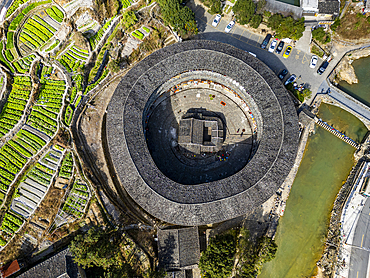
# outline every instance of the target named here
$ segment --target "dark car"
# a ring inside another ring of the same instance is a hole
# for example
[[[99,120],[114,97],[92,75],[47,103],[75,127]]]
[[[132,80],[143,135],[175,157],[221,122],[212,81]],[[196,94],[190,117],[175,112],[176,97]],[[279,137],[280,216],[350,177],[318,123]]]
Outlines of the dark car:
[[[279,73],[278,78],[281,80],[283,80],[288,73],[289,72],[285,69],[283,70]]]
[[[269,42],[272,37],[272,36],[271,34],[267,34],[260,47],[263,49],[267,49],[266,48]]]
[[[325,71],[329,64],[329,62],[325,61],[321,64],[321,65],[317,71],[317,72],[320,76]]]
[[[280,54],[284,47],[284,42],[282,41],[280,41],[276,49],[276,53],[279,54]]]

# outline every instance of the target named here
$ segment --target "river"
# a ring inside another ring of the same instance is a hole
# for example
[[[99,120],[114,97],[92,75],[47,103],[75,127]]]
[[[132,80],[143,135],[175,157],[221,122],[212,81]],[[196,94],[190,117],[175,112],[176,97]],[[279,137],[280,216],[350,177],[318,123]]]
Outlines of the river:
[[[367,58],[362,58],[354,61],[352,64],[355,70],[356,75],[359,81],[359,83],[354,84],[350,85],[344,81],[339,82],[339,86],[338,87],[350,95],[362,102],[368,106],[370,106],[370,77],[369,79],[370,73],[370,57],[365,57]]]
[[[290,193],[284,215],[280,220],[275,239],[278,246],[276,258],[263,266],[262,272],[259,278],[288,278],[309,277],[316,274],[316,263],[320,258],[324,247],[323,242],[326,235],[331,210],[336,196],[342,184],[347,177],[354,163],[353,156],[355,149],[316,124],[316,132],[308,139],[306,150]],[[357,118],[338,107],[322,104],[318,116],[341,131],[346,131],[346,135],[360,142],[366,133],[366,127]]]

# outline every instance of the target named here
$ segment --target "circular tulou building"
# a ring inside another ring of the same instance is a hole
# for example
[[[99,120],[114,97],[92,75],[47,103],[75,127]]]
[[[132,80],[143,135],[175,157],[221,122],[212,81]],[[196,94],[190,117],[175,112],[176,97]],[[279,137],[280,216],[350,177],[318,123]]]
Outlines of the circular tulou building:
[[[138,205],[151,215],[166,222],[186,226],[201,225],[220,222],[248,213],[271,197],[282,184],[292,168],[297,154],[299,131],[296,111],[288,94],[280,81],[268,67],[256,58],[241,50],[220,42],[196,40],[175,44],[155,52],[139,63],[124,76],[113,95],[108,108],[106,125],[109,154],[122,187]]]

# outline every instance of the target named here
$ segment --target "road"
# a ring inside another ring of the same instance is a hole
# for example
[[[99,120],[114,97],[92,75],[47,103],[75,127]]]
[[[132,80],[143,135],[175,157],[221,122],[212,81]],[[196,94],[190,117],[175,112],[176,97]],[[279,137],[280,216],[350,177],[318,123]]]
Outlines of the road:
[[[353,239],[350,258],[350,265],[348,278],[364,278],[369,277],[369,272],[370,264],[369,266],[370,248],[370,231],[369,227],[370,221],[370,198],[368,198],[365,203],[363,207],[362,211],[359,216]]]
[[[252,52],[271,69],[277,74],[283,69],[287,69],[290,74],[294,74],[302,77],[296,82],[301,83],[308,83],[311,87],[311,91],[316,93],[321,84],[325,79],[327,75],[318,75],[317,72],[318,66],[323,62],[320,59],[315,69],[311,69],[309,65],[312,54],[293,48],[291,55],[286,59],[282,57],[282,53],[279,55],[275,53],[270,53],[266,50],[260,48],[260,45],[264,38],[264,36],[249,32],[245,27],[236,24],[230,32],[225,34],[224,30],[229,21],[223,18],[221,20],[216,28],[212,26],[212,22],[215,16],[208,13],[202,6],[198,5],[191,1],[188,4],[190,8],[194,11],[199,31],[197,38],[202,39],[213,40],[227,43],[243,50]],[[330,68],[327,68],[326,74],[330,73]],[[289,44],[285,44],[284,49],[287,45]]]

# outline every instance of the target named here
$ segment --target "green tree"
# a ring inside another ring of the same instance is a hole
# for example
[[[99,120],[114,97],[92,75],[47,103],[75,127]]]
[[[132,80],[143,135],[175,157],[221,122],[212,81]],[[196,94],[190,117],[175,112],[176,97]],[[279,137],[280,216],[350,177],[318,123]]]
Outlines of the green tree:
[[[128,29],[134,25],[135,25],[138,20],[134,12],[132,11],[126,11],[122,16],[122,21],[125,28],[126,29]]]
[[[304,24],[304,17],[298,20],[295,20],[291,17],[283,17],[283,16],[279,14],[275,14],[269,18],[268,21],[268,27],[269,27],[276,32],[275,36],[280,39],[285,38],[290,38],[296,40],[297,40],[303,36],[303,33],[305,29]]]
[[[261,14],[266,4],[266,0],[259,0],[257,3],[256,13]]]
[[[252,0],[238,0],[232,8],[237,22],[243,25],[249,23],[252,17],[255,12],[256,6]]]
[[[207,278],[214,278],[212,277],[223,278],[230,277],[233,266],[234,261],[234,257],[236,250],[236,234],[234,229],[226,234],[221,235],[217,235],[213,238],[211,238],[206,250],[202,253],[199,264],[199,267],[202,273],[202,277]]]
[[[258,14],[254,14],[256,15],[253,15],[251,20],[249,24],[250,24],[251,27],[257,29],[261,23],[262,21],[262,16]]]
[[[196,26],[195,16],[191,9],[187,6],[183,7],[181,4],[181,0],[159,0],[158,3],[161,9],[161,14],[163,18],[166,23],[171,25],[174,29],[177,32],[181,35],[186,35],[197,34],[198,30]]]
[[[303,89],[301,93],[304,98],[308,98],[311,97],[312,93],[312,91],[308,88],[304,88],[306,89]]]
[[[74,261],[79,265],[83,267],[89,267],[96,266],[108,269],[115,266],[120,267],[123,261],[120,251],[119,243],[117,245],[117,239],[115,230],[111,229],[104,230],[100,227],[93,227],[86,233],[77,235],[71,243],[70,249],[74,256]]]
[[[320,42],[324,42],[325,36],[326,36],[326,32],[325,32],[323,27],[321,27],[314,29],[312,32],[312,38]]]
[[[222,8],[221,1],[217,0],[218,1],[213,1],[213,2],[209,11],[210,14],[222,14]]]

